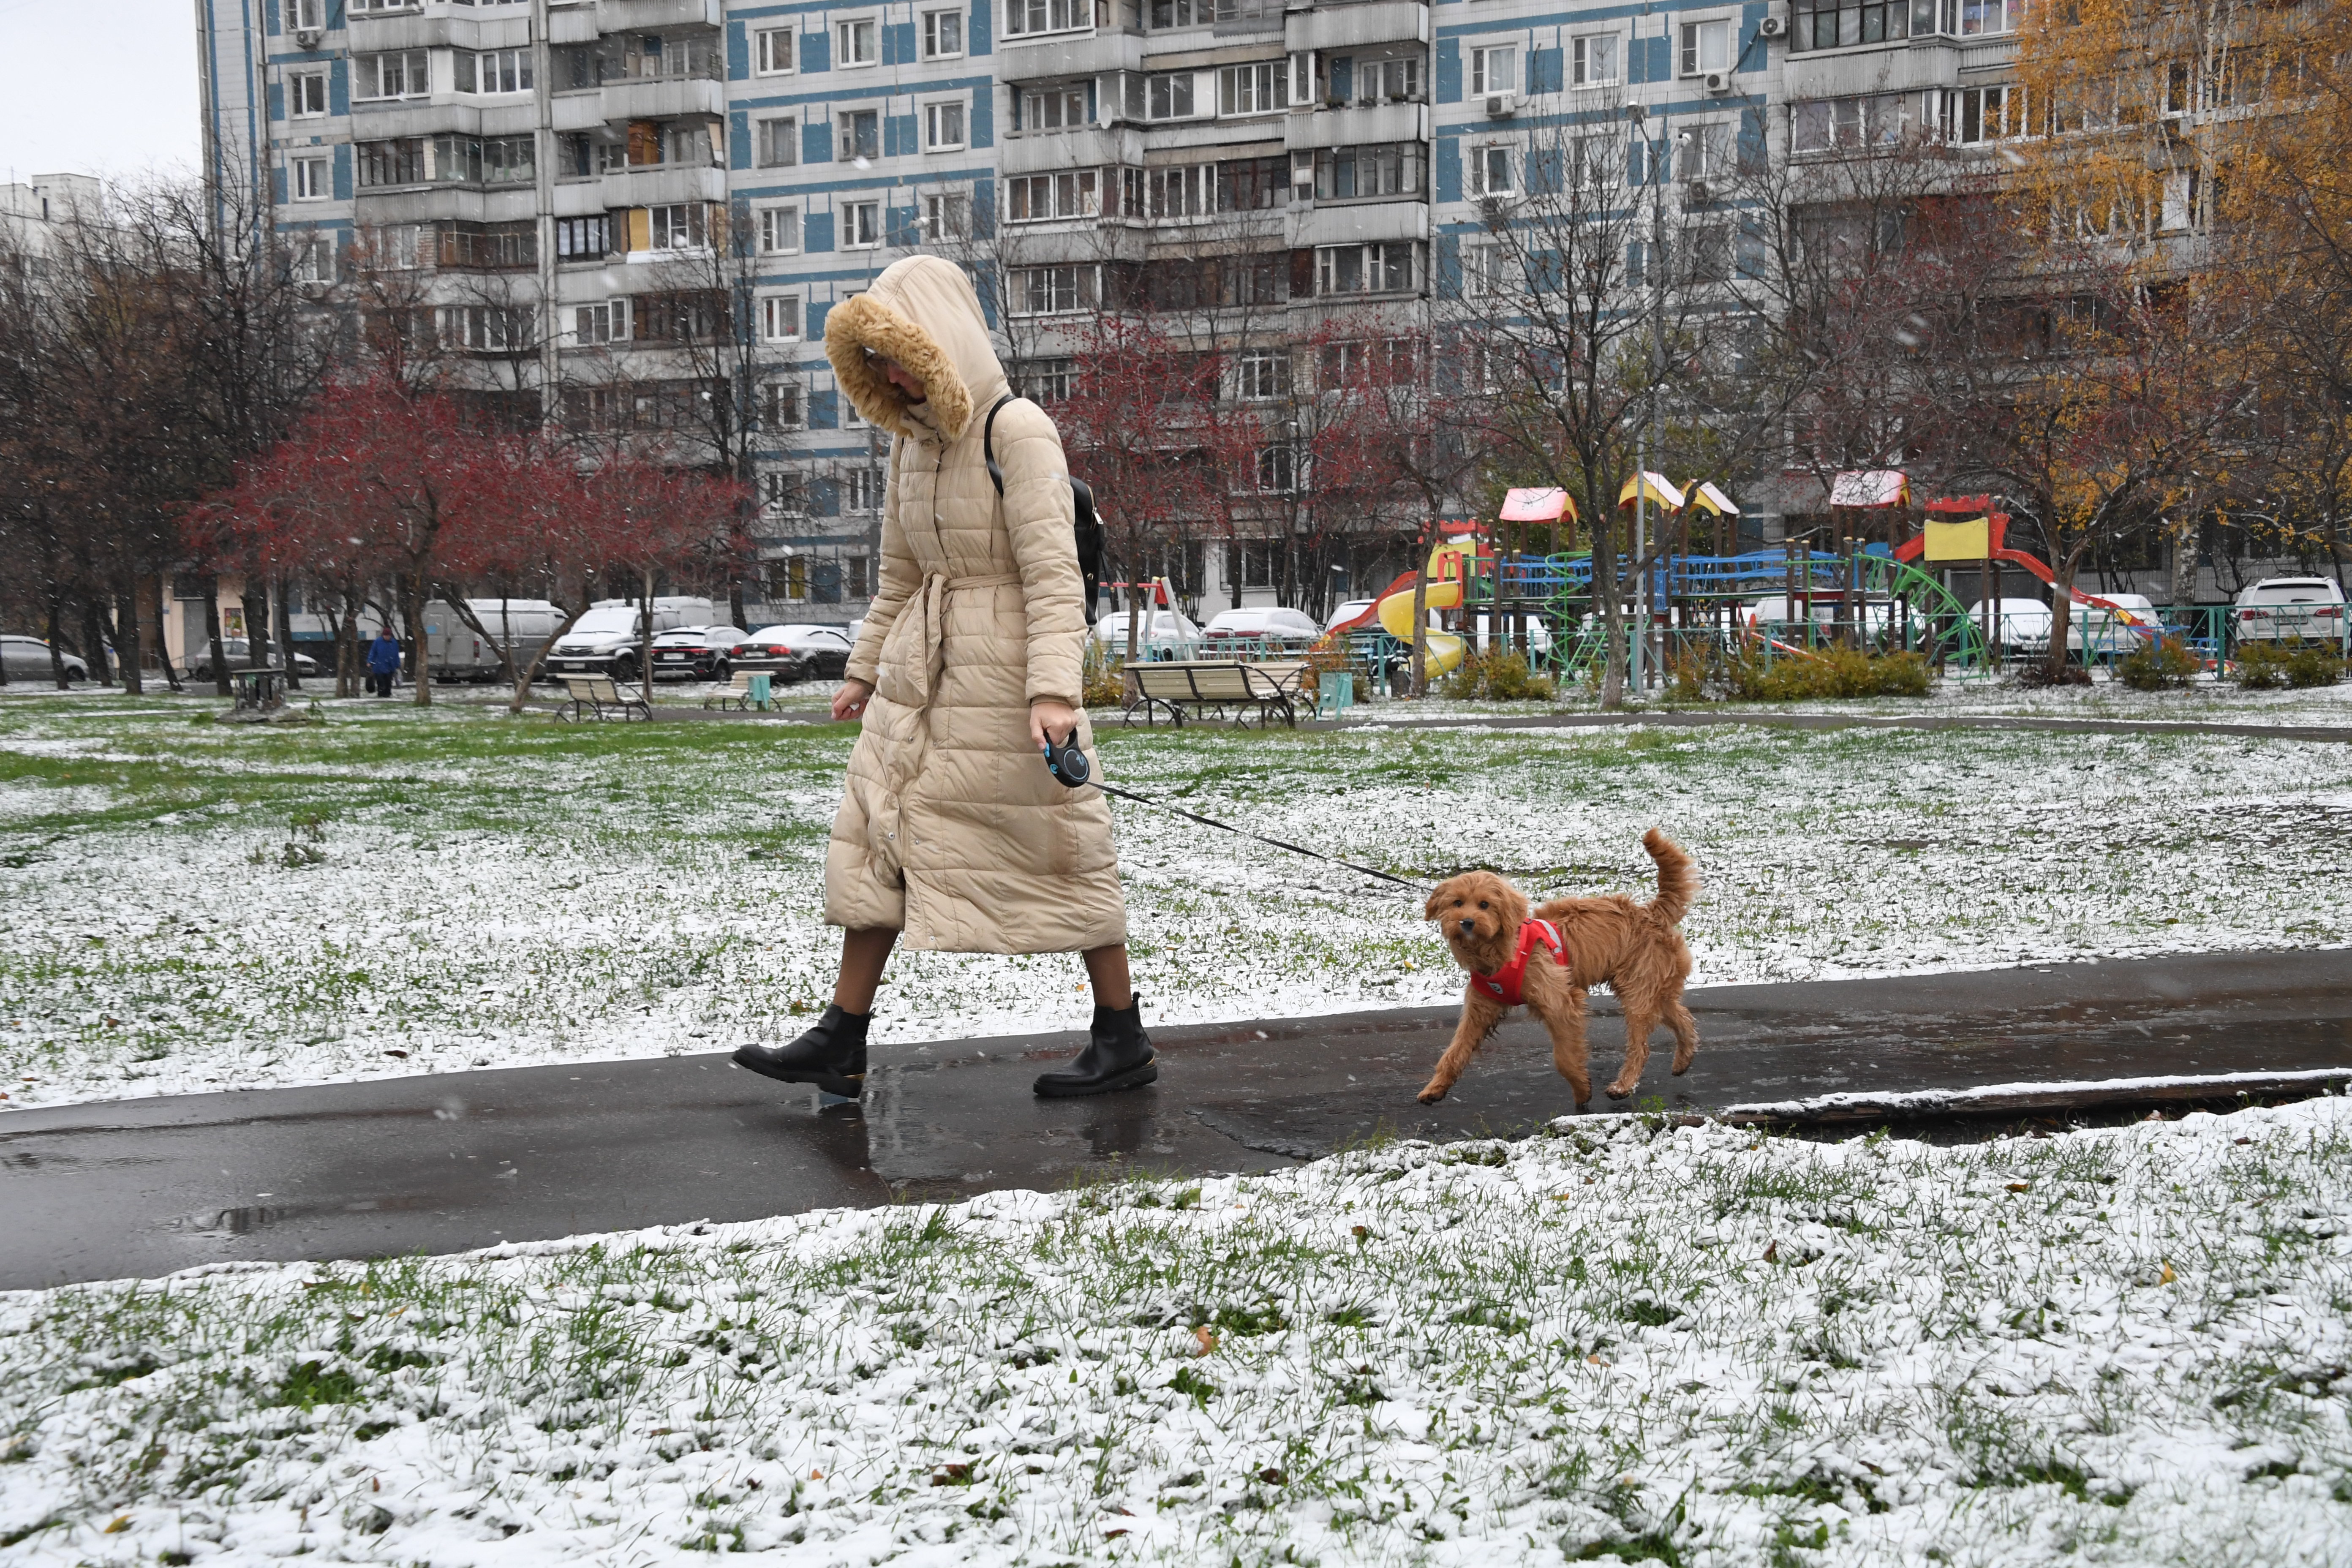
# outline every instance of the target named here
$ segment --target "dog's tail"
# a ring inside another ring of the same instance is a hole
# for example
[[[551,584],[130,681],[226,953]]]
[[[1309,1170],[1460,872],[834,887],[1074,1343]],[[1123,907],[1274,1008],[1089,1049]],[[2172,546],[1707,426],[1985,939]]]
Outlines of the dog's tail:
[[[1647,908],[1655,920],[1665,926],[1676,925],[1684,917],[1700,885],[1690,857],[1654,827],[1644,835],[1643,846],[1655,863],[1658,870],[1658,895]]]

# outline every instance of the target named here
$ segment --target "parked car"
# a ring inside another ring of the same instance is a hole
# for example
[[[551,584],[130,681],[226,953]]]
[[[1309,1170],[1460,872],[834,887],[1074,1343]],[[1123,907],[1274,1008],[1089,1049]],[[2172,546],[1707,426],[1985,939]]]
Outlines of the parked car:
[[[1323,637],[1323,629],[1312,617],[1298,610],[1278,607],[1229,609],[1217,614],[1203,630],[1203,639],[1212,643],[1225,639],[1245,638],[1277,644],[1311,644]]]
[[[2001,647],[2011,652],[2041,653],[2048,651],[2053,624],[2052,607],[2042,600],[2020,597],[2003,597],[1994,602],[1998,617],[1997,640]],[[1972,624],[1981,629],[1985,619],[1984,600],[1969,605],[1968,612]]]
[[[1195,645],[1202,637],[1201,628],[1180,611],[1169,608],[1140,609],[1135,617],[1139,653],[1163,649],[1163,657],[1171,656],[1179,645]],[[1124,609],[1106,612],[1091,628],[1090,637],[1112,654],[1123,657],[1127,647],[1129,616]]]
[[[736,669],[769,669],[792,680],[814,679],[838,680],[844,677],[854,644],[847,628],[835,625],[812,624],[777,624],[755,630],[740,640],[729,655]]]
[[[607,674],[617,679],[633,680],[636,677],[640,644],[643,639],[643,619],[633,600],[597,600],[557,643],[545,666],[551,677],[570,674]],[[713,603],[707,598],[660,596],[651,602],[651,628],[655,636],[682,627],[709,626],[715,620]]]
[[[1525,623],[1527,651],[1531,658],[1540,658],[1550,651],[1552,641],[1551,629],[1539,616],[1529,615]],[[1491,616],[1481,611],[1475,616],[1475,626],[1474,642],[1476,647],[1486,647],[1510,632],[1507,620],[1490,626]]]
[[[1849,617],[1855,617],[1866,639],[1900,628],[1900,610],[1893,598],[1869,598],[1848,607]],[[1751,626],[1790,626],[1802,620],[1805,616],[1792,613],[1786,595],[1775,595],[1751,601],[1741,609],[1742,624]],[[1825,635],[1837,625],[1839,605],[1834,594],[1816,593],[1807,605],[1804,595],[1800,595],[1799,609],[1807,611],[1818,635]],[[2042,608],[2045,638],[2048,618],[2046,606]]]
[[[2232,610],[2232,630],[2238,641],[2278,641],[2297,638],[2306,642],[2328,642],[2345,647],[2347,637],[2346,596],[2342,587],[2329,577],[2266,578],[2240,592]]]
[[[656,636],[653,643],[654,679],[689,679],[724,681],[730,678],[731,654],[747,635],[741,628],[724,625],[677,629]]]
[[[487,639],[476,633],[452,604],[436,600],[425,605],[427,659],[435,680],[487,682],[499,679],[505,672],[499,647],[501,641],[512,649],[516,668],[526,669],[565,616],[562,608],[546,600],[483,598],[465,602],[488,636]]]
[[[53,681],[54,676],[50,646],[44,640],[26,636],[0,636],[0,667],[11,683],[28,681]],[[67,652],[61,658],[68,680],[88,680],[88,667],[80,658]]]
[[[223,637],[222,644],[224,657],[231,672],[246,668],[250,658],[250,643],[246,637]],[[199,643],[186,672],[192,679],[205,680],[215,679],[210,646],[208,641]],[[299,677],[308,678],[318,674],[320,667],[310,657],[298,651],[293,655],[295,673]],[[283,659],[273,656],[271,665],[283,668]]]
[[[1338,605],[1325,624],[1327,631],[1346,624],[1370,610],[1377,601],[1372,599],[1350,599]]]
[[[2083,600],[2079,595],[2067,613],[2067,643],[2070,651],[2088,658],[2120,657],[2134,652],[2147,640],[2120,614]],[[2145,595],[2124,593],[2103,593],[2097,595],[2144,624],[2161,625],[2151,600]]]

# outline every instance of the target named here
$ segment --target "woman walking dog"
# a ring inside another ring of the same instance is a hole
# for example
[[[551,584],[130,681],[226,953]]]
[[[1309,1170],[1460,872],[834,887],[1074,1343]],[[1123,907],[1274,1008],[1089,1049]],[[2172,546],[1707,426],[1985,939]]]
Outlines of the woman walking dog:
[[[1017,953],[1082,952],[1096,1001],[1089,1044],[1071,1064],[1035,1080],[1039,1096],[1078,1096],[1138,1087],[1156,1079],[1156,1063],[1129,979],[1125,914],[1106,801],[1097,789],[1066,787],[1044,763],[1048,738],[1093,747],[1081,700],[1085,614],[1066,469],[1055,425],[1034,403],[1012,398],[972,288],[958,267],[933,256],[894,262],[866,292],[834,308],[825,322],[826,351],[840,386],[864,418],[895,436],[885,505],[879,587],[832,709],[836,720],[862,719],[827,853],[825,920],[845,931],[834,1003],[814,1026],[784,1047],[744,1046],[733,1060],[754,1072],[855,1096],[862,1088],[871,1008],[890,950],[901,936],[917,950]]]

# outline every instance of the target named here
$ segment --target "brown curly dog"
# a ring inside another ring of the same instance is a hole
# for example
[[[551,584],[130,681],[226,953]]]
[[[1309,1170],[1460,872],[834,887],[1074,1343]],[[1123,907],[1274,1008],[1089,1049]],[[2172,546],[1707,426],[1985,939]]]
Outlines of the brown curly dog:
[[[1698,1045],[1695,1021],[1680,999],[1692,965],[1689,952],[1676,927],[1699,886],[1691,859],[1654,828],[1642,841],[1658,868],[1658,896],[1644,907],[1621,896],[1555,900],[1531,910],[1528,900],[1501,877],[1482,870],[1457,876],[1438,886],[1426,903],[1425,919],[1439,922],[1454,957],[1471,976],[1457,1029],[1418,1100],[1434,1104],[1451,1090],[1476,1049],[1521,1001],[1544,1025],[1552,1041],[1555,1067],[1572,1088],[1579,1110],[1591,1100],[1585,1004],[1590,988],[1607,984],[1621,999],[1626,1028],[1626,1058],[1608,1095],[1623,1100],[1638,1087],[1647,1058],[1649,1033],[1662,1021],[1676,1038],[1673,1073],[1685,1072]]]

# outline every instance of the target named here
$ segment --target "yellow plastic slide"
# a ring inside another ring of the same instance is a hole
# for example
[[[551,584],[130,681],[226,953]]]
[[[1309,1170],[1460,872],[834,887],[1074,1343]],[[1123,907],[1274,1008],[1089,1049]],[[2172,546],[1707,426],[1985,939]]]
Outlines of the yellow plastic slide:
[[[1475,543],[1467,540],[1442,543],[1431,553],[1425,603],[1428,609],[1453,608],[1462,604],[1463,585]],[[1410,645],[1413,637],[1413,577],[1410,574],[1398,578],[1402,592],[1393,587],[1379,603],[1375,611],[1381,625],[1391,636]],[[1448,674],[1462,662],[1467,646],[1465,637],[1433,629],[1426,632],[1426,669],[1431,676]]]

